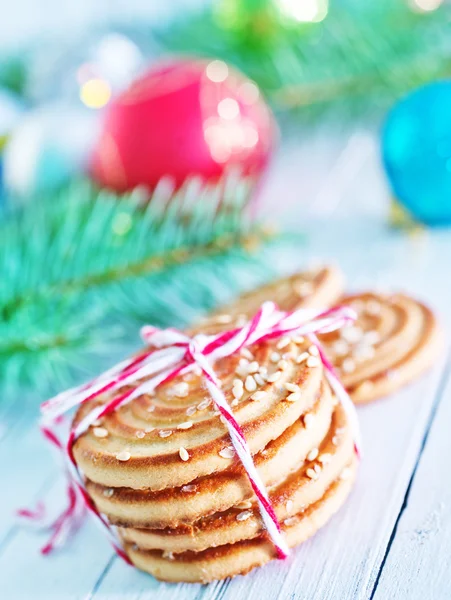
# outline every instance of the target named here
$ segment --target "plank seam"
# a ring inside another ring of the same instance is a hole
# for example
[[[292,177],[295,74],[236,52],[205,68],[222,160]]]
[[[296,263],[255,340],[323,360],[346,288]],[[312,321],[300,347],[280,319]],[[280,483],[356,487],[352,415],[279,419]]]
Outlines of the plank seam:
[[[117,556],[114,552],[110,557],[91,590],[86,597],[85,600],[93,600],[103,581],[106,576],[114,563]]]
[[[393,543],[396,536],[399,524],[404,512],[407,507],[410,494],[415,478],[425,447],[427,443],[432,426],[449,380],[451,376],[451,353],[448,353],[443,375],[440,380],[436,395],[422,440],[421,444],[403,500],[401,507],[396,519],[377,574],[369,600],[374,600],[375,595],[389,554]]]

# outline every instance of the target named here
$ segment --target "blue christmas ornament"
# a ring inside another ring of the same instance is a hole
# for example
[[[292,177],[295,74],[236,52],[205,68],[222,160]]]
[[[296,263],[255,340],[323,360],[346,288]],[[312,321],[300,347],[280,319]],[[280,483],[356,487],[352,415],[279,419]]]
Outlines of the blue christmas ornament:
[[[388,115],[383,129],[382,140],[382,151],[384,164],[395,197],[408,211],[416,219],[428,225],[438,225],[451,224],[451,81],[443,81],[427,85],[410,94],[395,105]]]

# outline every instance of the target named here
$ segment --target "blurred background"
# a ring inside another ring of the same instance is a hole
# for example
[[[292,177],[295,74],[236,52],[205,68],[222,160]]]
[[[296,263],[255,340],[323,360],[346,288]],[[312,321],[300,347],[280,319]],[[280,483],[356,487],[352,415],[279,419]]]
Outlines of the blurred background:
[[[337,230],[363,248],[369,234],[414,236],[451,223],[451,42],[449,31],[451,7],[442,0],[236,0],[155,2],[110,0],[68,2],[16,0],[0,21],[0,380],[5,396],[13,398],[19,386],[39,387],[42,396],[98,369],[101,362],[137,344],[135,331],[142,322],[181,326],[244,289],[315,259],[330,260],[336,253]]]

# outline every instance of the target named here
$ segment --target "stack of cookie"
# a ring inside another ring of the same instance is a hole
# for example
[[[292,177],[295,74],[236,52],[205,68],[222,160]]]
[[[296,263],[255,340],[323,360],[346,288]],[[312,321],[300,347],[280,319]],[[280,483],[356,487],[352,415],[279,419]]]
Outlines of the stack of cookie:
[[[128,556],[136,566],[166,581],[206,582],[244,573],[275,558],[276,551],[265,530],[251,484],[235,452],[227,430],[199,372],[195,370],[158,388],[152,396],[142,395],[95,424],[77,440],[73,448],[76,462],[86,478],[86,489],[100,512],[117,528]],[[352,430],[342,406],[338,404],[325,380],[324,369],[317,350],[308,339],[294,336],[262,342],[213,364],[225,396],[247,440],[256,468],[266,488],[288,545],[295,546],[314,534],[342,505],[353,484],[357,464]],[[337,270],[329,268],[298,274],[250,292],[210,317],[190,333],[214,333],[243,324],[267,300],[274,300],[282,309],[319,308],[336,303],[351,305],[359,315],[356,323],[337,332],[321,336],[321,343],[355,402],[365,402],[385,394],[407,382],[432,363],[441,347],[441,336],[433,315],[425,306],[405,296],[366,294],[342,297],[341,276]],[[76,423],[92,410],[95,403],[87,401],[77,412]]]
[[[194,371],[157,388],[153,396],[142,395],[104,418],[79,438],[73,448],[76,461],[86,478],[86,488],[97,507],[119,531],[127,554],[135,565],[161,579],[171,581],[205,582],[246,572],[276,557],[276,551],[264,528],[254,493],[245,471],[234,451],[229,435],[199,373]],[[316,347],[302,337],[286,337],[257,344],[216,362],[214,369],[222,383],[222,389],[247,440],[255,465],[266,488],[288,545],[295,546],[316,532],[343,503],[353,484],[357,463],[351,429],[342,406],[338,404],[325,380],[323,368]],[[77,411],[76,422],[93,409],[94,402],[87,402]],[[224,325],[224,316],[211,318],[208,332]],[[240,316],[228,318],[227,327],[233,327]]]

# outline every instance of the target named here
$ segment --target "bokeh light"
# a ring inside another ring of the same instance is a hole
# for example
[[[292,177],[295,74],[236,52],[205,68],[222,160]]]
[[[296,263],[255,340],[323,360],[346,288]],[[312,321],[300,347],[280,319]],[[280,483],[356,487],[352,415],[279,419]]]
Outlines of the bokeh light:
[[[108,82],[103,79],[97,78],[92,78],[83,83],[80,88],[80,100],[88,107],[98,109],[103,107],[108,103],[111,98],[112,92],[111,88]]]
[[[431,12],[437,9],[443,4],[444,0],[411,0],[411,5],[414,10],[421,12]]]
[[[279,9],[280,9],[284,16],[293,19],[298,22],[320,22],[326,17],[328,10],[328,4],[327,0],[278,0]]]
[[[227,64],[220,60],[214,60],[207,65],[206,70],[206,74],[209,79],[214,82],[219,83],[225,81],[229,74],[229,70]]]

